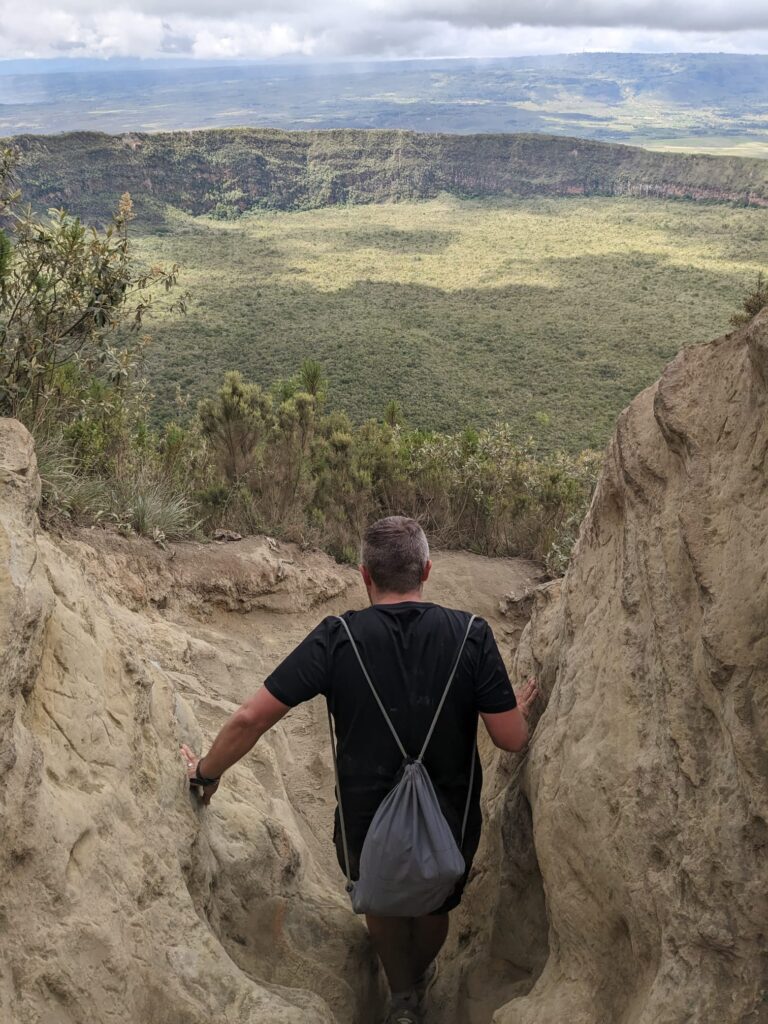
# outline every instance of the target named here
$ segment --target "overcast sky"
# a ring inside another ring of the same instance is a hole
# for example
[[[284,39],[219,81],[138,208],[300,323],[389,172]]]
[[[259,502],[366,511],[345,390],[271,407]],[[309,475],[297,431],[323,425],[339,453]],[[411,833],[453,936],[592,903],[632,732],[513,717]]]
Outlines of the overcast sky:
[[[131,0],[130,6],[113,0],[0,0],[0,58],[59,57],[167,56],[176,55],[204,58],[266,58],[296,55],[319,59],[375,57],[497,56],[573,52],[585,50],[768,52],[768,0],[506,0],[332,0],[266,0],[265,4],[243,0]]]

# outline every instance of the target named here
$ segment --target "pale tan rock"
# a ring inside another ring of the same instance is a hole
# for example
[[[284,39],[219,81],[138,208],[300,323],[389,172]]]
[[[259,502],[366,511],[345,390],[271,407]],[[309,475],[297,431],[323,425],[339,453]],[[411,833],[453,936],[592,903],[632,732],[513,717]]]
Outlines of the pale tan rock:
[[[19,422],[0,417],[0,679],[4,683],[0,692],[0,775],[12,768],[16,759],[16,745],[13,729],[15,718],[22,709],[39,666],[43,634],[53,603],[43,568],[39,560],[35,541],[36,527],[36,507],[40,497],[40,481],[37,472],[32,438]]]
[[[582,526],[571,566],[562,584],[549,584],[536,602],[517,655],[516,676],[537,672],[549,699],[521,772],[522,788],[533,808],[533,833],[549,919],[549,957],[530,994],[511,1000],[493,1016],[495,1024],[758,1024],[768,1021],[768,511],[768,311],[747,329],[681,352],[656,384],[641,393],[621,415],[589,513]],[[495,915],[497,929],[506,928],[508,950],[525,938],[526,922],[502,885],[503,906]],[[517,807],[520,791],[514,781],[505,792],[508,809]]]
[[[229,665],[212,643],[198,668],[195,641],[179,624],[161,619],[144,597],[142,615],[113,599],[103,583],[114,570],[113,591],[129,558],[121,545],[107,559],[78,539],[60,545],[37,530],[34,516],[40,488],[30,436],[16,421],[0,423],[0,756],[4,776],[0,797],[0,1020],[5,1024],[98,1024],[117,1020],[139,1024],[256,1024],[350,1023],[377,1002],[377,982],[363,928],[346,907],[342,887],[332,885],[312,859],[277,769],[259,778],[259,761],[275,759],[271,740],[261,745],[260,760],[238,765],[210,809],[201,809],[188,793],[178,750],[181,740],[200,746],[207,719],[221,720],[234,703],[218,700],[210,675],[238,690],[231,677],[244,662],[230,651]],[[326,558],[321,569],[311,564],[290,591],[294,608],[311,604],[319,588],[342,594],[348,584]],[[247,586],[254,600],[261,580],[266,597],[278,590],[270,564],[258,554],[260,568]],[[133,574],[138,581],[130,604],[142,605],[142,587],[165,576],[154,561]],[[194,570],[179,559],[181,578],[166,585],[181,591]],[[213,564],[206,594],[219,593]]]
[[[83,560],[91,580],[96,581],[122,603],[137,610],[151,606],[159,608],[179,607],[203,613],[215,608],[246,613],[258,609],[282,612],[304,612],[343,594],[355,576],[352,570],[336,566],[320,551],[301,552],[295,544],[279,544],[262,536],[249,537],[231,545],[185,541],[161,548],[149,539],[123,535],[99,528],[73,530],[62,542],[63,547]],[[93,560],[94,548],[100,556]]]

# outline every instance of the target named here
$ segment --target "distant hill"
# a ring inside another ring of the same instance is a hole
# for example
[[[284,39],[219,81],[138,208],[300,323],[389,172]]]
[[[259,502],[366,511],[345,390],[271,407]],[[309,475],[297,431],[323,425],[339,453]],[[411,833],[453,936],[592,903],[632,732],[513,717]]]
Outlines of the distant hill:
[[[525,134],[463,136],[384,131],[287,132],[265,129],[220,129],[204,131],[111,136],[97,133],[75,133],[52,136],[21,136],[12,140],[22,153],[19,174],[26,198],[37,208],[62,206],[90,220],[106,220],[123,190],[133,194],[139,216],[149,222],[162,220],[165,203],[192,214],[212,214],[226,219],[252,209],[297,210],[337,204],[432,198],[443,192],[462,197],[562,195],[655,197],[760,206],[768,206],[768,161],[673,154],[577,139]]]
[[[299,129],[359,128],[462,133],[536,132],[657,146],[679,143],[688,148],[745,149],[744,155],[768,155],[768,56],[727,54],[588,54],[479,60],[435,60],[321,64],[311,62],[219,63],[182,61],[74,60],[0,62],[0,135],[37,134],[85,129],[112,132],[247,126]]]

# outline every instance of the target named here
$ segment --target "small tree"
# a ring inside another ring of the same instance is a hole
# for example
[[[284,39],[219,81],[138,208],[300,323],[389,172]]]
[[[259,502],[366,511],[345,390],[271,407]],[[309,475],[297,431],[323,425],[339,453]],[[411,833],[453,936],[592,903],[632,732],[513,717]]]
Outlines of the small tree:
[[[313,397],[320,408],[323,404],[327,389],[327,379],[321,364],[313,359],[305,359],[301,365],[298,377],[298,383],[299,389]]]
[[[312,512],[312,518],[321,531],[323,542],[334,556],[344,561],[353,562],[358,558],[359,539],[374,511],[374,504],[371,475],[361,463],[358,441],[362,430],[355,430],[347,414],[335,412],[325,418],[313,448],[313,472],[315,483]]]
[[[314,436],[317,416],[317,401],[310,393],[299,390],[277,408],[267,451],[267,464],[262,489],[266,515],[276,523],[293,524],[302,517],[303,512],[311,498],[312,485],[309,461],[310,450]]]
[[[384,411],[384,423],[393,428],[403,425],[404,417],[401,404],[396,400],[392,399],[387,404]]]
[[[740,326],[750,322],[761,310],[768,306],[768,282],[762,272],[758,274],[755,288],[744,295],[742,302],[742,308],[729,319],[732,326]]]
[[[177,284],[177,265],[169,271],[159,267],[139,271],[134,264],[128,238],[128,225],[133,216],[131,198],[125,193],[111,224],[101,233],[61,211],[51,211],[47,221],[39,221],[29,210],[17,211],[12,202],[8,210],[12,246],[2,245],[0,285],[0,413],[22,419],[32,431],[45,419],[60,420],[65,392],[72,398],[71,384],[77,377],[87,390],[95,378],[118,389],[127,383],[144,343],[131,345],[117,335],[120,327],[139,332],[156,286],[169,290]],[[66,375],[67,387],[61,386]]]
[[[10,267],[12,248],[10,240],[7,234],[0,228],[0,288],[2,288],[2,283],[5,279]]]
[[[239,371],[231,371],[226,374],[222,385],[214,398],[202,401],[198,408],[202,434],[210,443],[215,460],[227,484],[234,485],[244,482],[251,482],[260,460],[259,445],[264,441],[272,422],[272,398],[257,385],[246,382]]]

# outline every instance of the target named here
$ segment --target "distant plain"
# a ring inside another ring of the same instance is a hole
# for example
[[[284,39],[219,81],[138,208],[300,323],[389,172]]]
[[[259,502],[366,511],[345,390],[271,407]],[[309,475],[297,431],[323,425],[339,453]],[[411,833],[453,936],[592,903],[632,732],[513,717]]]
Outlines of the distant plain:
[[[727,152],[743,156],[765,156],[768,152],[768,56],[729,54],[678,54],[586,53],[518,58],[319,63],[315,62],[210,63],[178,60],[154,61],[0,61],[0,135],[90,130],[116,133],[250,125],[288,129],[379,128],[458,133],[538,132],[699,152]]]

